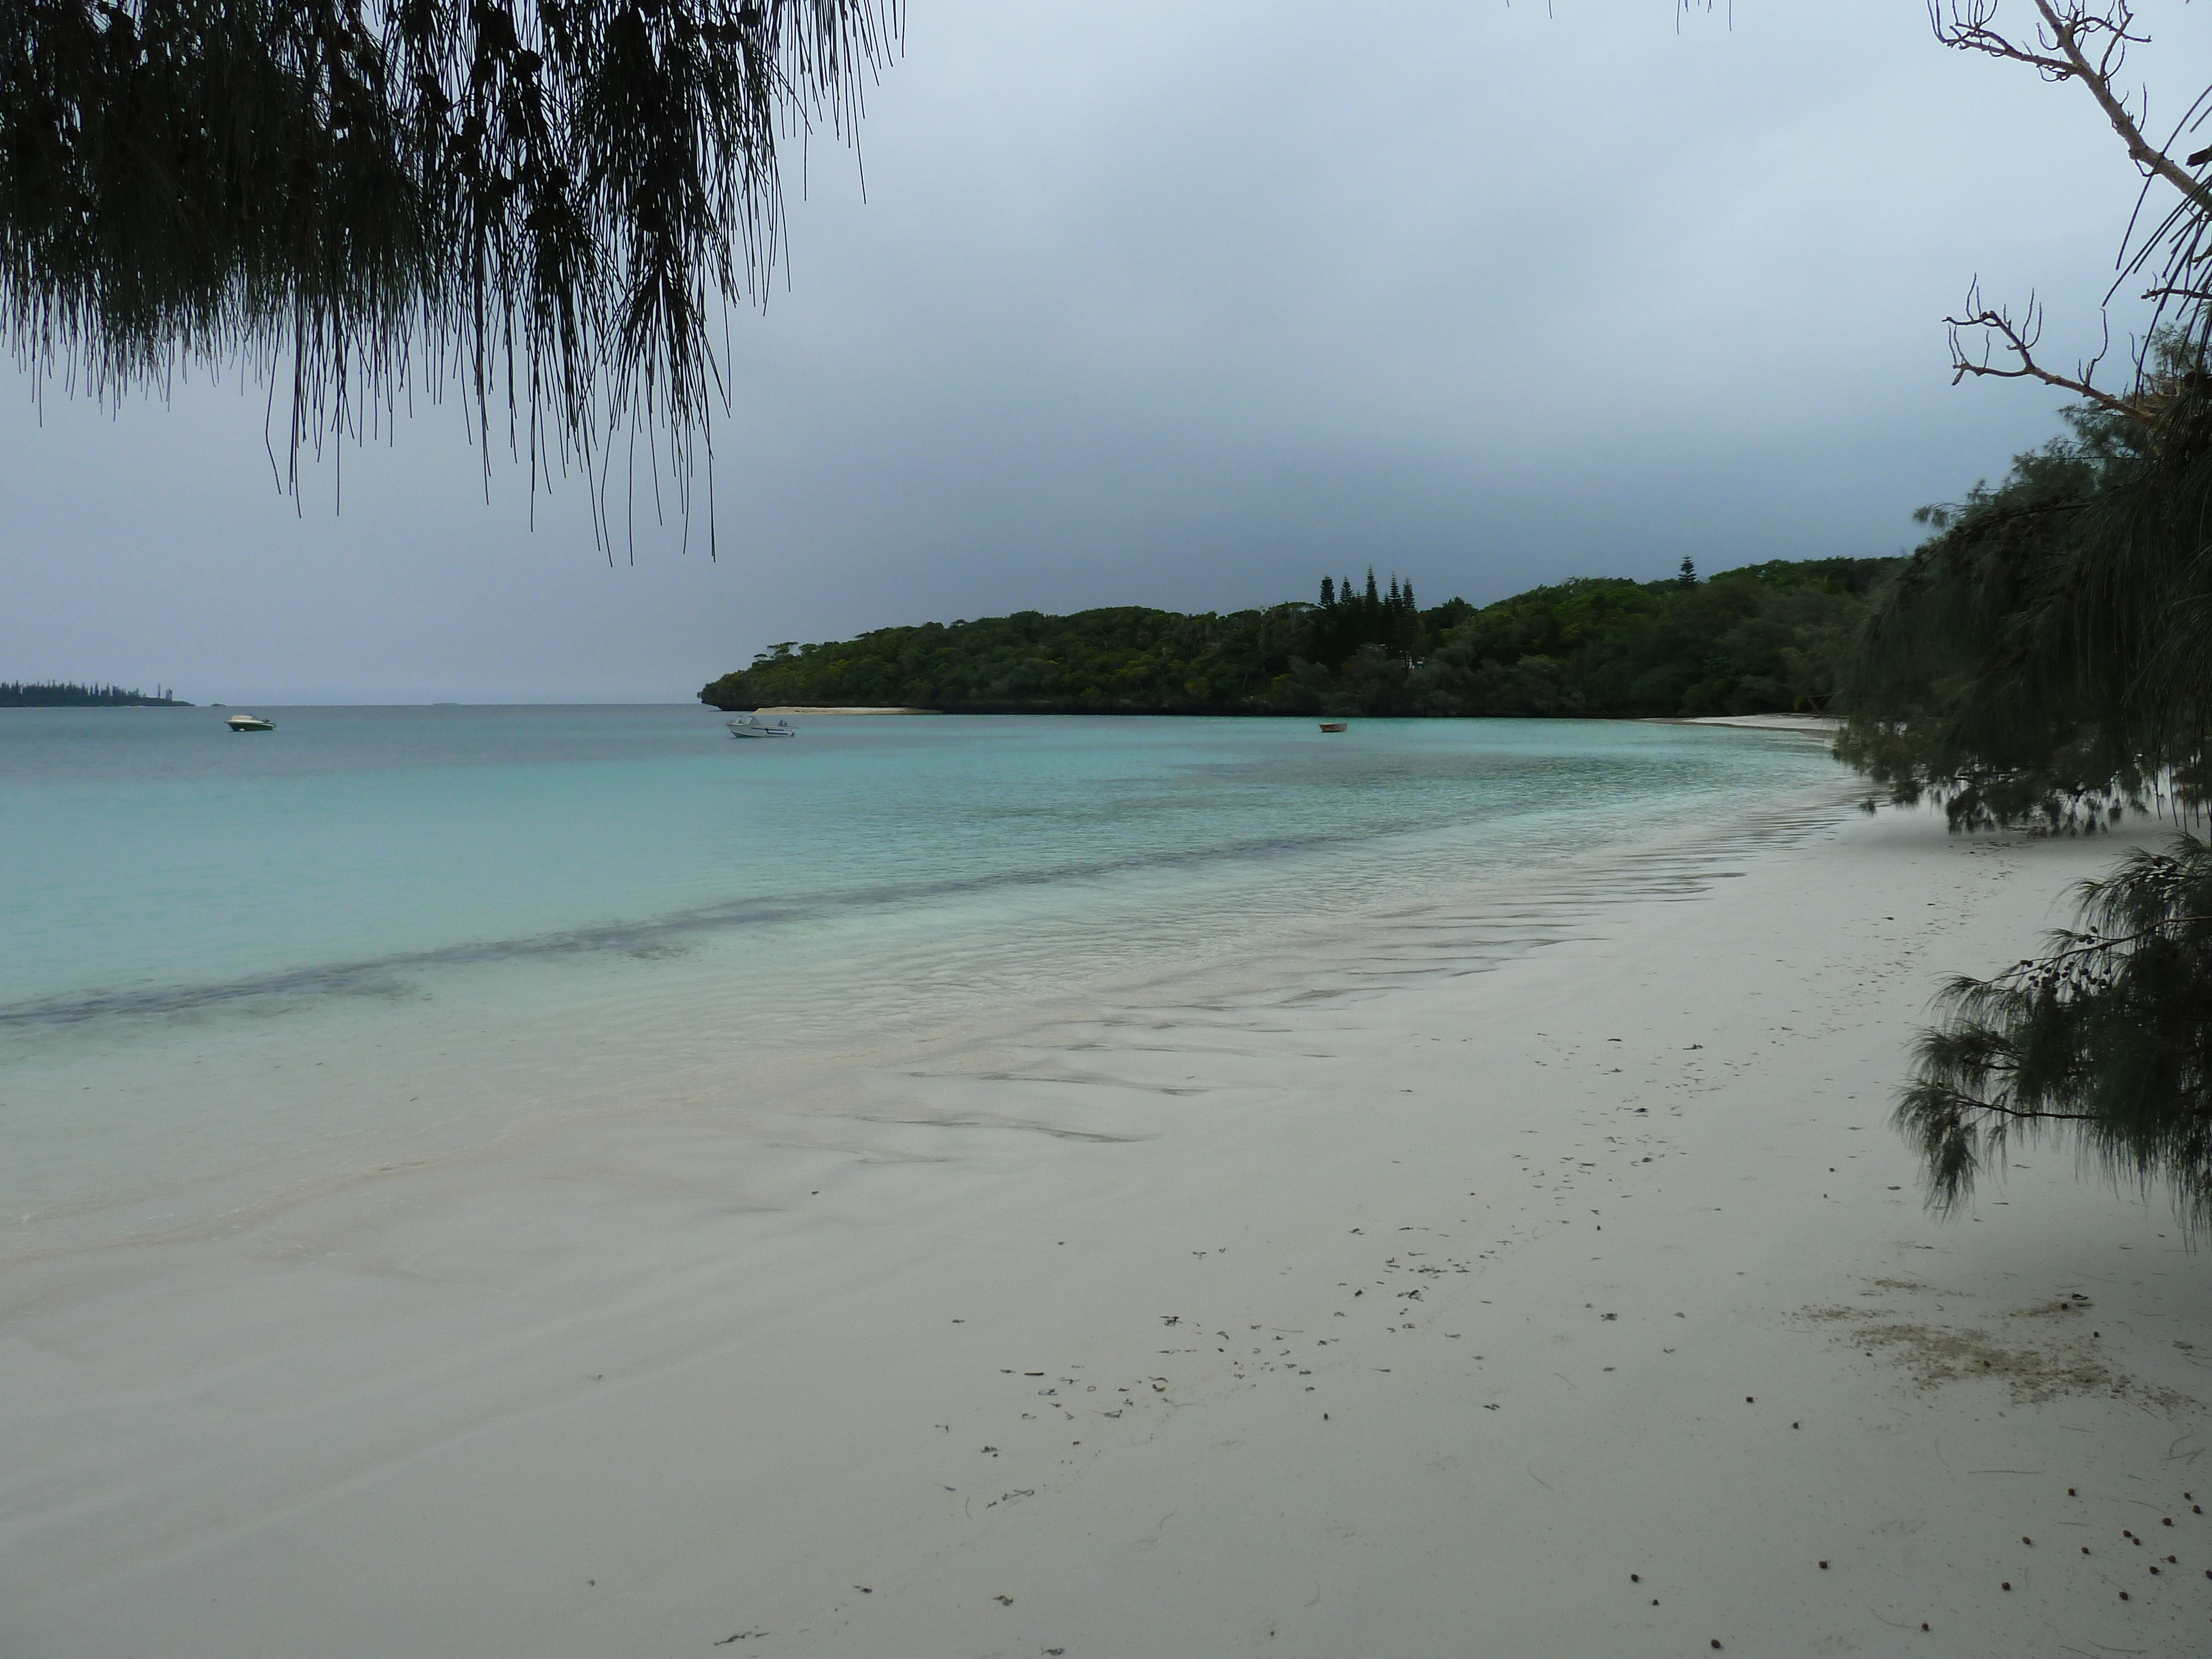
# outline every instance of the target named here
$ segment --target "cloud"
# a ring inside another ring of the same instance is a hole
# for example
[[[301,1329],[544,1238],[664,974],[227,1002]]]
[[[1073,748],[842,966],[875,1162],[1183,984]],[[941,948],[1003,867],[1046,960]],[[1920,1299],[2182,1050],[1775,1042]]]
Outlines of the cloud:
[[[455,407],[419,408],[386,444],[347,455],[341,515],[326,461],[297,511],[270,483],[258,394],[196,386],[120,416],[49,398],[42,426],[22,395],[0,407],[7,672],[167,680],[204,698],[681,696],[772,639],[830,637],[893,622],[1119,602],[1224,608],[1306,594],[1322,573],[1374,565],[1480,601],[1571,574],[1662,574],[1689,553],[1707,570],[1759,558],[1896,551],[1917,504],[1954,495],[2055,428],[2053,396],[2017,386],[1948,386],[1941,319],[1978,272],[1995,295],[2044,295],[2061,356],[2085,349],[2134,185],[2112,137],[2080,92],[1936,47],[1917,3],[1742,0],[1727,20],[1645,3],[1343,7],[939,0],[910,8],[908,51],[871,96],[861,160],[818,137],[794,184],[788,285],[730,322],[735,405],[716,434],[717,563],[640,511],[635,568],[595,553],[575,481],[537,502],[503,459],[485,486]],[[2179,15],[2140,70],[2164,97],[2205,57],[2208,19]]]

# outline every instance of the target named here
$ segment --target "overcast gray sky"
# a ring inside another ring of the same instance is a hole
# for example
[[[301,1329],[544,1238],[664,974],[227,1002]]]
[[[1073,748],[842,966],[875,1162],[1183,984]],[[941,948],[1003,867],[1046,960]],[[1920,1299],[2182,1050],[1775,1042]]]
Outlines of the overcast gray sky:
[[[1914,540],[1911,508],[1960,492],[2056,430],[2057,396],[2016,383],[1949,386],[1942,319],[1978,272],[1992,296],[2046,298],[2053,356],[2094,348],[2094,312],[2135,189],[2120,150],[2081,91],[1933,44],[1920,0],[1747,0],[1677,27],[1668,0],[1418,0],[1371,11],[1288,0],[909,0],[906,52],[870,97],[864,200],[852,156],[818,142],[793,205],[788,275],[766,309],[732,319],[734,410],[718,422],[720,560],[640,515],[635,566],[595,550],[579,483],[530,506],[526,474],[501,461],[487,502],[458,407],[420,406],[391,441],[346,455],[342,513],[326,463],[295,506],[271,480],[259,390],[197,385],[112,413],[6,375],[0,393],[0,678],[118,678],[204,702],[682,700],[771,641],[827,639],[888,623],[1114,604],[1224,610],[1310,595],[1321,574],[1375,567],[1479,603],[1570,574],[1651,576],[1778,557],[1895,553]],[[2136,66],[2168,120],[2203,81],[2212,13],[2148,0],[2159,44]]]

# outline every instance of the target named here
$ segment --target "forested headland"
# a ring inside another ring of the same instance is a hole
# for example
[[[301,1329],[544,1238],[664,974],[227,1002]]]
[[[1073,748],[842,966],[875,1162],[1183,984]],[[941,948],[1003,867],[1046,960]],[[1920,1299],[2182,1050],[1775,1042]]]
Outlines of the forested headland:
[[[778,644],[702,690],[701,701],[726,710],[783,705],[917,707],[947,712],[1466,716],[1655,716],[1822,711],[1828,704],[1844,647],[1865,611],[1867,594],[1894,559],[1832,559],[1759,563],[1698,580],[1692,570],[1656,582],[1589,577],[1534,589],[1480,608],[1458,598],[1425,609],[1408,582],[1323,579],[1317,601],[1196,616],[1138,607],[1110,607],[1055,617],[1038,613],[877,629],[842,641]]]
[[[0,682],[0,707],[135,707],[141,706],[191,707],[160,690],[153,695],[120,686],[54,682]]]

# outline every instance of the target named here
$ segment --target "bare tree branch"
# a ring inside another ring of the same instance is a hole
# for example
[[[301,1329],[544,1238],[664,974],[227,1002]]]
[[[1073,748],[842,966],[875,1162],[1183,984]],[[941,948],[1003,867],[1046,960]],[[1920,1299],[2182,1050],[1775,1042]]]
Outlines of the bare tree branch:
[[[1948,318],[1956,384],[1968,375],[2031,380],[2072,392],[2097,407],[2148,424],[2159,400],[2148,392],[2149,355],[2170,301],[2179,300],[2201,304],[2208,295],[2191,283],[2212,216],[2212,185],[2190,171],[2212,158],[2212,149],[2200,149],[2182,161],[2144,136],[2142,118],[2117,86],[2129,48],[2150,39],[2137,27],[2133,0],[2033,0],[2038,21],[2032,40],[2003,31],[1997,23],[2000,0],[1927,0],[1931,29],[1942,46],[2027,64],[2051,82],[2077,82],[2090,94],[2149,188],[2155,180],[2176,189],[2182,198],[2150,233],[2142,234],[2141,202],[2123,240],[2118,279],[2105,301],[2107,309],[2120,285],[2142,272],[2158,247],[2167,249],[2163,279],[2142,295],[2157,308],[2135,352],[2137,392],[2124,398],[2096,388],[2093,376],[2104,352],[2069,376],[2047,368],[2033,356],[2043,316],[2032,295],[2025,319],[1983,305],[1977,288],[1970,290],[1966,316]],[[2174,142],[2196,121],[2208,100],[2201,94],[2174,127]],[[1969,350],[1962,331],[1982,331],[1980,351]]]
[[[2148,39],[2130,32],[2134,19],[2129,0],[2114,0],[2106,17],[2094,16],[2079,4],[2067,4],[2063,13],[2048,0],[2033,0],[2071,77],[2081,81],[2126,146],[2130,158],[2147,175],[2161,179],[2202,207],[2212,209],[2212,191],[2163,149],[2149,142],[2113,83],[2124,60],[2125,46]],[[2100,33],[2106,36],[2095,64],[2092,64],[2085,46]]]
[[[1962,1110],[2026,1121],[2069,1121],[2089,1122],[2098,1121],[2094,1114],[2062,1112],[2012,1106],[1999,1101],[1988,1101],[1957,1090],[1946,1091],[1949,1103]]]
[[[1956,384],[1967,376],[2031,380],[2072,392],[2112,413],[2148,422],[2152,416],[2148,406],[2102,391],[2092,382],[2097,360],[2079,368],[2074,376],[2064,375],[2039,364],[2033,354],[2040,335],[2043,314],[2039,302],[2031,296],[2026,316],[2017,323],[2008,311],[1984,307],[1977,283],[1970,288],[1966,315],[1947,317]],[[1970,328],[1984,331],[1980,356],[1970,353],[1962,331]],[[1990,337],[2000,342],[2015,360],[2012,366],[2003,366],[1992,359]]]

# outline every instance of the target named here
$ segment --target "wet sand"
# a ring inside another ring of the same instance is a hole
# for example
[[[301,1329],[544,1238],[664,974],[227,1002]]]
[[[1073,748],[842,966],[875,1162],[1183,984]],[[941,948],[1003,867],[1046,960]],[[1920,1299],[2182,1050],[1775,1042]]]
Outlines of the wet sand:
[[[1930,1219],[1887,1114],[1908,1039],[1940,979],[2023,955],[2111,844],[1951,840],[1924,817],[1855,818],[1829,804],[1587,866],[1578,879],[1319,933],[1297,957],[1115,990],[766,1096],[738,1079],[543,1123],[472,1155],[390,1170],[191,1235],[8,1263],[0,1278],[0,1651],[13,1659],[296,1659],[297,1655],[1340,1656],[2203,1652],[2212,1642],[2212,1467],[2201,1463],[2212,1376],[2212,1281],[2160,1205],[2081,1180],[2061,1148],[2027,1148],[1966,1219]]]

